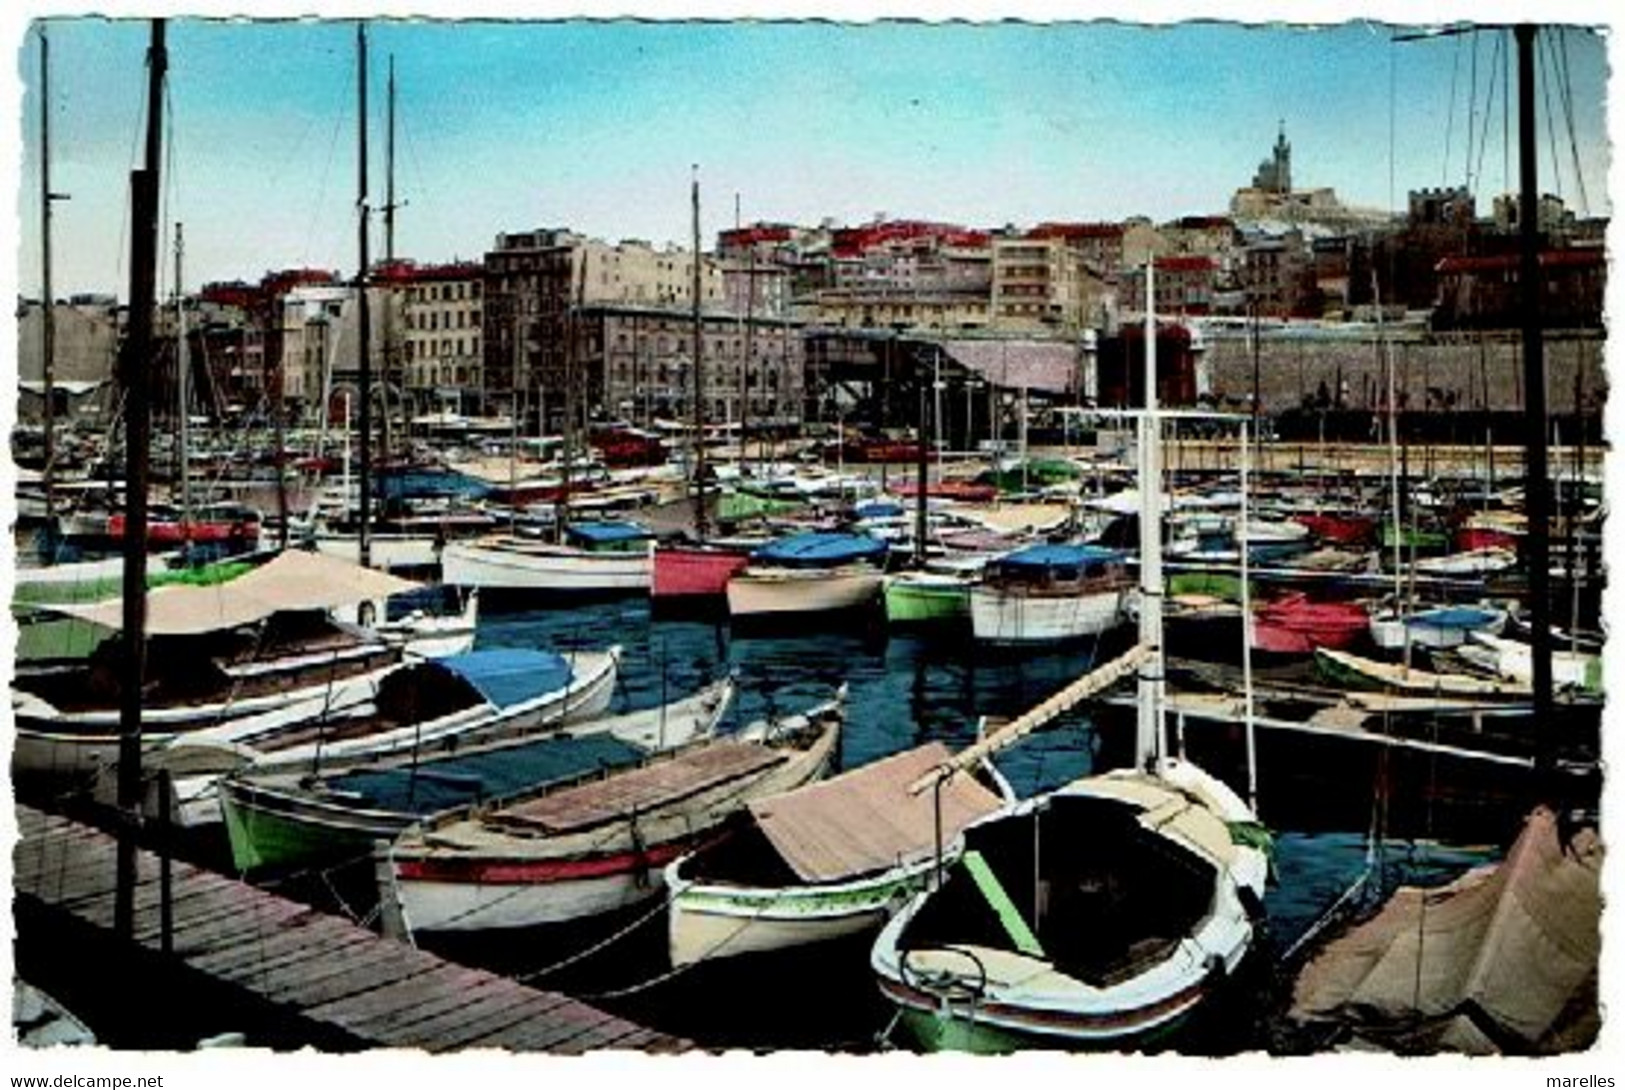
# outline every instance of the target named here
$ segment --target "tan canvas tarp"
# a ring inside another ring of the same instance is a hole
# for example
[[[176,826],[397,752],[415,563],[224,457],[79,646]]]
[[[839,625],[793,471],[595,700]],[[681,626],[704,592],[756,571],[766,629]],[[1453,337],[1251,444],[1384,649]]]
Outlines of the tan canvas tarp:
[[[194,635],[253,623],[280,611],[337,608],[414,589],[419,584],[322,554],[290,549],[234,580],[210,586],[171,585],[153,590],[147,595],[147,635]],[[49,607],[52,611],[73,616],[116,631],[123,626],[122,599],[93,604],[63,604]]]
[[[1303,971],[1296,982],[1292,1015],[1298,1021],[1336,1020],[1352,1023],[1357,1034],[1411,1048],[1448,1048],[1464,1051],[1551,1051],[1582,1046],[1596,1017],[1595,990],[1599,955],[1601,842],[1591,829],[1580,830],[1565,850],[1558,840],[1555,816],[1543,807],[1534,811],[1504,863],[1478,869],[1440,890],[1402,888],[1375,918],[1328,945]]]
[[[836,881],[894,866],[902,859],[917,859],[933,850],[936,841],[933,791],[911,794],[907,786],[945,761],[950,753],[940,741],[900,753],[813,785],[751,803],[750,810],[760,828],[793,871],[806,882]],[[940,792],[944,843],[971,821],[994,811],[1002,804],[1000,798],[967,775],[949,778]]]

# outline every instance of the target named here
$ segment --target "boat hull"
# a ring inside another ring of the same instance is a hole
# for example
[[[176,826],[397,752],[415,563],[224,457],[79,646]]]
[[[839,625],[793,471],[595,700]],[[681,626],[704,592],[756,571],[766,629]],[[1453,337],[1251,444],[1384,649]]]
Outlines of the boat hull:
[[[653,554],[651,595],[655,599],[724,598],[729,580],[748,565],[748,553],[699,547],[657,547]]]
[[[1005,644],[1051,643],[1101,634],[1117,626],[1123,619],[1124,590],[1113,590],[1057,595],[1009,592],[1003,589],[984,585],[972,589],[969,602],[973,635],[977,641]]]
[[[878,930],[927,881],[932,863],[928,861],[861,880],[833,885],[780,888],[758,888],[685,881],[675,868],[667,868],[666,884],[671,893],[668,922],[669,951],[673,967],[722,957],[779,951]]]
[[[510,547],[468,542],[449,543],[441,554],[442,578],[446,584],[494,589],[564,593],[629,593],[649,590],[652,580],[652,549],[623,552],[598,552],[570,547],[527,543]]]
[[[861,608],[872,603],[881,588],[883,577],[878,570],[865,564],[833,569],[786,569],[748,568],[728,581],[726,592],[730,616],[737,619],[815,613],[827,613]]]
[[[432,568],[440,563],[440,551],[436,536],[430,535],[408,535],[376,534],[370,536],[368,544],[371,566],[385,570]],[[318,533],[312,538],[317,552],[353,563],[360,563],[360,549],[357,537],[352,535]]]
[[[888,578],[883,589],[887,621],[893,624],[917,624],[951,622],[967,619],[970,614],[970,584],[964,580],[928,574],[908,574]]]

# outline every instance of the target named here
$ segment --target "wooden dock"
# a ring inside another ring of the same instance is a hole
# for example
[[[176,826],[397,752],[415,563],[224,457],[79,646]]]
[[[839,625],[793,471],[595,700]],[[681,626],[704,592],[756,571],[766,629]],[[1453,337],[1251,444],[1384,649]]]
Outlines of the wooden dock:
[[[470,1048],[575,1054],[602,1048],[674,1053],[689,1043],[648,1030],[562,995],[538,991],[492,973],[457,965],[349,922],[178,860],[171,863],[171,951],[162,955],[160,861],[152,852],[138,852],[132,958],[161,960],[168,971],[200,977],[198,989],[227,996],[238,1009],[261,1011],[291,1029],[277,1039],[347,1050],[380,1047],[440,1052]],[[16,806],[19,839],[13,854],[20,951],[30,937],[21,921],[41,917],[97,943],[113,939],[116,841],[99,830],[20,805]]]

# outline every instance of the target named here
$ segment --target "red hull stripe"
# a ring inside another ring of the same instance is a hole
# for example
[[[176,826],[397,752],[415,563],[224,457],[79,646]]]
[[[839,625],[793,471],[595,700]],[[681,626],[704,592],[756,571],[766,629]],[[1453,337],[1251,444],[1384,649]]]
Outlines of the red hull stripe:
[[[652,847],[644,852],[630,852],[584,859],[565,859],[528,862],[430,858],[418,860],[409,859],[397,861],[397,876],[403,880],[431,881],[479,885],[511,885],[538,884],[615,876],[663,866],[687,850],[683,842]]]

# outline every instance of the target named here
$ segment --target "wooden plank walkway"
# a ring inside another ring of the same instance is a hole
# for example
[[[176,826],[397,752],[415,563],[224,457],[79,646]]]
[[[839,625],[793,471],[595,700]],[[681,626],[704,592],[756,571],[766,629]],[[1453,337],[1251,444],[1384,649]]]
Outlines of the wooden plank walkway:
[[[466,1048],[575,1053],[608,1048],[672,1053],[690,1047],[685,1041],[659,1034],[561,995],[536,990],[489,972],[457,965],[335,917],[178,860],[172,863],[172,957],[188,968],[250,994],[292,1018],[353,1039],[363,1047],[411,1048],[435,1052]],[[18,841],[13,854],[15,894],[110,933],[114,919],[116,843],[112,836],[74,822],[18,804]],[[161,950],[159,859],[148,851],[137,854],[134,942],[151,953]]]

